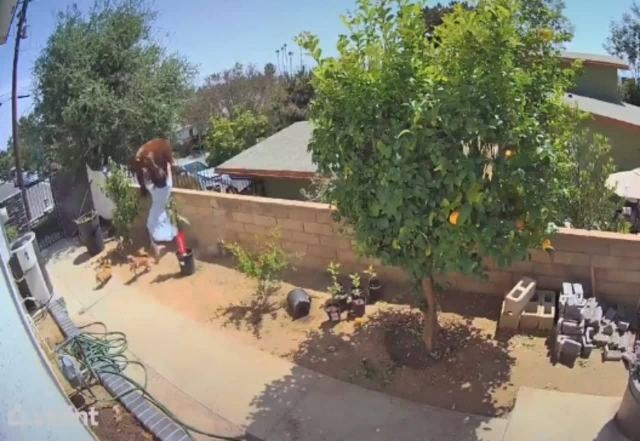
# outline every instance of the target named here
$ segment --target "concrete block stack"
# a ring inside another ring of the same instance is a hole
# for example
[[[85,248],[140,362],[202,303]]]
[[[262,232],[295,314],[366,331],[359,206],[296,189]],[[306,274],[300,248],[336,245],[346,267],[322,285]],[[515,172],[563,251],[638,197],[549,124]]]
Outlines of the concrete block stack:
[[[556,297],[554,291],[536,291],[536,282],[532,279],[524,276],[509,292],[506,296],[503,302],[499,324],[499,328],[514,329],[518,329],[529,332],[539,330],[552,330],[554,324],[556,305]]]
[[[556,335],[555,356],[558,361],[571,367],[578,356],[589,358],[595,348],[602,348],[603,361],[618,361],[630,358],[635,338],[634,334],[630,331],[630,323],[625,318],[624,313],[620,313],[616,307],[607,306],[595,298],[587,298],[581,284],[564,283],[562,292],[559,299],[559,317],[556,329]]]

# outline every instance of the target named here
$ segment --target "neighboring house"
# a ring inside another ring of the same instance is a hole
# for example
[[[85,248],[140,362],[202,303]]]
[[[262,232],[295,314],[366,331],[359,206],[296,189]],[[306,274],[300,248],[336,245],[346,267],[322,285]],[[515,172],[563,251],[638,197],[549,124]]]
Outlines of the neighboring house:
[[[295,123],[267,138],[216,167],[218,173],[227,174],[233,177],[248,177],[260,182],[263,196],[283,199],[304,200],[300,190],[309,188],[310,180],[316,172],[316,167],[308,150],[308,145],[311,139],[312,131],[311,123],[305,121]]]
[[[562,58],[568,62],[583,60],[583,72],[576,80],[576,84],[569,92],[565,98],[565,102],[591,114],[593,119],[587,123],[590,129],[607,137],[611,145],[614,162],[619,170],[629,170],[640,166],[640,107],[635,106],[622,102],[619,90],[619,79],[618,70],[629,70],[628,63],[616,57],[603,55],[564,52]]]
[[[587,123],[593,131],[605,135],[610,141],[612,148],[612,155],[619,170],[626,170],[640,167],[640,108],[622,102],[620,98],[618,70],[628,70],[628,64],[619,58],[603,55],[564,52],[561,57],[568,62],[583,60],[583,72],[576,80],[576,85],[570,90],[565,99],[567,104],[576,105],[582,110],[591,114],[594,118]],[[316,169],[308,148],[312,133],[312,128],[309,122],[304,121],[296,123],[265,139],[218,166],[216,172],[231,175],[249,177],[261,181],[264,196],[276,198],[302,200],[301,189],[308,187]]]
[[[193,125],[187,125],[185,126],[179,126],[175,127],[172,138],[174,143],[182,147],[189,146],[192,148],[197,144],[200,138],[200,134],[198,128]]]
[[[208,153],[197,156],[192,155],[186,158],[176,159],[176,169],[182,171],[175,179],[174,186],[192,188],[187,179],[194,179],[200,189],[210,190],[228,193],[242,193],[250,190],[253,185],[253,180],[246,178],[233,179],[229,176],[219,173],[216,168],[210,167],[207,162]]]

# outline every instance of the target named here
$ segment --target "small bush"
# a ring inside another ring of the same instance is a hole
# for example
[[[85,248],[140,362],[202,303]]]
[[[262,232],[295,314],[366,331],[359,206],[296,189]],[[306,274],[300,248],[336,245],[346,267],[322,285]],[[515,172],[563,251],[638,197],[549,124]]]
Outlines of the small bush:
[[[112,222],[119,240],[121,246],[129,245],[131,241],[130,232],[131,226],[138,215],[138,205],[139,197],[136,191],[131,185],[130,180],[123,168],[110,159],[109,162],[109,173],[107,177],[104,190],[106,194],[113,202],[115,206]]]
[[[14,241],[18,238],[18,231],[14,226],[10,226],[5,229],[8,242],[10,243]]]
[[[237,243],[225,243],[224,246],[234,257],[237,263],[237,269],[246,276],[257,281],[258,285],[258,294],[268,294],[280,287],[281,275],[288,266],[289,262],[287,254],[278,244],[279,235],[275,233],[265,242],[256,242],[255,251],[247,250]]]

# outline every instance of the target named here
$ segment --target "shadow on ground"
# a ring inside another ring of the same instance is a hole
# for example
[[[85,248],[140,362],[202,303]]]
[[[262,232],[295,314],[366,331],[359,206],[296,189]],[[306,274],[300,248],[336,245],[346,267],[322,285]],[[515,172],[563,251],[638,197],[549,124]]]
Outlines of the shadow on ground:
[[[511,409],[497,406],[493,402],[492,393],[507,385],[514,360],[507,352],[508,341],[493,340],[467,323],[444,324],[440,331],[437,349],[428,352],[421,338],[422,316],[419,312],[406,309],[379,311],[351,334],[343,335],[336,333],[329,325],[308,333],[307,337],[290,356],[295,363],[322,373],[368,388],[384,392],[391,383],[396,394],[409,399],[440,407],[489,416],[503,415]],[[384,351],[379,351],[379,345],[384,345]]]
[[[233,325],[236,329],[241,329],[246,326],[250,329],[255,338],[260,339],[261,335],[262,325],[265,315],[269,315],[274,319],[278,310],[283,306],[277,299],[267,293],[259,294],[255,293],[249,302],[241,302],[238,304],[231,304],[221,308],[216,311],[216,317],[224,317],[225,319],[223,326]]]
[[[429,354],[420,342],[419,331],[420,319],[418,315],[392,312],[381,314],[346,340],[327,326],[318,331],[310,333],[308,338],[294,354],[294,361],[300,365],[292,368],[290,374],[265,386],[264,391],[253,399],[251,405],[253,409],[247,433],[262,440],[318,441],[327,440],[377,441],[426,439],[454,441],[501,441],[506,422],[501,421],[497,423],[489,417],[464,414],[439,407],[424,406],[384,394],[385,382],[402,381],[404,370],[420,370],[426,373],[424,382],[406,385],[415,389],[428,390],[434,404],[445,405],[447,400],[460,411],[494,415],[502,412],[492,404],[490,392],[508,382],[510,367],[513,362],[500,345],[489,345],[465,326],[456,326],[442,329],[440,350]],[[345,372],[353,372],[352,384],[325,376],[318,376],[314,371],[324,373],[326,364],[341,365]],[[359,355],[367,355],[366,346],[378,342],[381,337],[390,361],[385,364]],[[468,352],[480,353],[476,360],[457,361],[458,366],[453,374],[450,359]],[[448,381],[437,381],[437,373],[447,372]],[[357,386],[379,389],[380,393]],[[352,365],[350,360],[357,360],[357,365]]]

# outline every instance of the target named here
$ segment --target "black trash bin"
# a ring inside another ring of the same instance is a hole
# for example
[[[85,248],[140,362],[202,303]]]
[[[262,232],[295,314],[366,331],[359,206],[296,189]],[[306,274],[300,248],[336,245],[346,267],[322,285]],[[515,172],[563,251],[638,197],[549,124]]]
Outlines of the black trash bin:
[[[78,228],[78,232],[83,244],[87,249],[87,251],[92,257],[102,252],[105,248],[104,241],[99,221],[99,217],[95,211],[88,212],[75,221]]]
[[[186,248],[185,253],[186,254],[182,254],[178,251],[176,254],[179,263],[182,276],[188,276],[194,274],[196,269],[194,256],[192,248]]]

